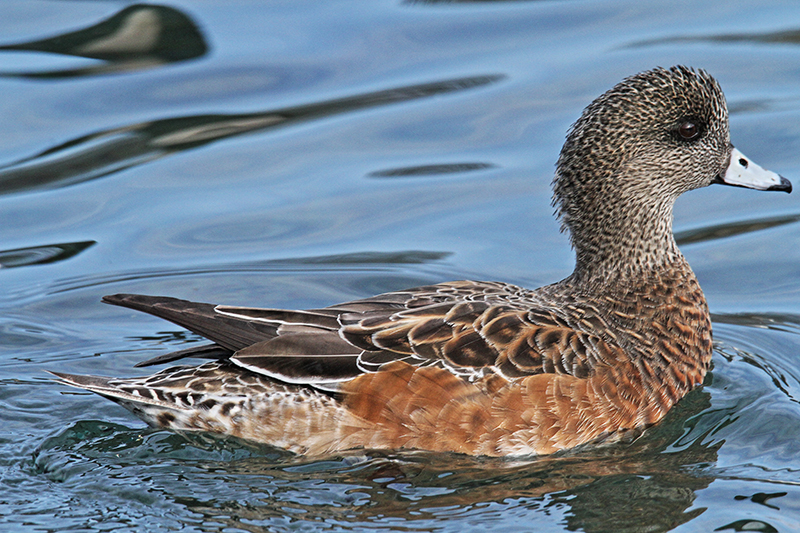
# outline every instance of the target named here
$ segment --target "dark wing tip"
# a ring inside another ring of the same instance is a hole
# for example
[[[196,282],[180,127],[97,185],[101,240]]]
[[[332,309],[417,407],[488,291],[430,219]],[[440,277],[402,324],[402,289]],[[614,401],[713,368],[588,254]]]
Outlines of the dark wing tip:
[[[58,378],[58,382],[79,388],[90,389],[101,387],[104,388],[108,386],[108,378],[104,377],[87,375],[78,375],[46,370],[45,371]]]
[[[69,374],[62,373],[54,371],[46,370],[45,370],[45,372],[46,372],[61,379],[67,379],[68,376],[72,376]]]
[[[102,297],[101,302],[114,305],[119,305],[123,302],[129,297],[134,295],[126,294],[116,294],[114,295],[106,295]]]
[[[145,306],[150,307],[159,302],[164,301],[172,301],[177,300],[173,298],[152,296],[135,294],[130,294],[120,293],[122,294],[107,295],[103,296],[101,301],[108,304],[132,308],[136,309]]]
[[[71,374],[53,371],[49,370],[44,371],[54,376],[63,381],[74,381],[75,378],[79,378],[81,376]]]

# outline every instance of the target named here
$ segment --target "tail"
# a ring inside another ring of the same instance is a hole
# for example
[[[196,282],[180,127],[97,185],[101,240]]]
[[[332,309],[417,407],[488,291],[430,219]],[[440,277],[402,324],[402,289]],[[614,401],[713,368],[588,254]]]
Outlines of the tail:
[[[59,383],[86,390],[97,394],[122,405],[133,411],[131,404],[141,404],[164,408],[172,410],[181,409],[179,405],[159,399],[152,389],[148,389],[143,387],[131,388],[127,391],[121,389],[114,385],[115,378],[89,375],[78,375],[52,371],[46,371],[58,378]]]

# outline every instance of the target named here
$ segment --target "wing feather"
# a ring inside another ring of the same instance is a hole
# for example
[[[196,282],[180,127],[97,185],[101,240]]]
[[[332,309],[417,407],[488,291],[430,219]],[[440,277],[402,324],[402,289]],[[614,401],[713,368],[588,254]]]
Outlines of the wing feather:
[[[235,365],[286,383],[338,388],[337,384],[388,367],[391,363],[401,361],[416,367],[437,366],[470,381],[495,373],[510,381],[538,374],[560,374],[583,378],[591,376],[606,354],[614,351],[605,340],[576,329],[546,310],[538,310],[530,301],[520,302],[523,289],[498,283],[455,282],[391,293],[321,309],[302,311],[213,305],[169,298],[132,295],[106,296],[104,301],[146,312],[171,321],[211,340],[213,344],[191,348],[145,361],[137,366],[147,366],[189,357],[228,359]]]
[[[221,315],[215,311],[216,305],[186,301],[174,298],[124,294],[104,296],[103,302],[142,311],[174,323],[210,340],[228,350],[235,351],[275,335],[276,327],[273,323],[264,323]]]
[[[161,355],[138,363],[133,366],[138,367],[145,367],[168,363],[178,360],[186,358],[219,359],[226,359],[234,352],[216,344],[207,344],[209,345],[196,346],[181,350]]]

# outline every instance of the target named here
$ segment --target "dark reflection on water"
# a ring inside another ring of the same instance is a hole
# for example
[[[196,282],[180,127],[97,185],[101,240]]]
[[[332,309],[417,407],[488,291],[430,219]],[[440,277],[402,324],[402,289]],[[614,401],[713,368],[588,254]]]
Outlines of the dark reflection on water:
[[[10,250],[0,250],[0,267],[6,268],[35,265],[46,264],[66,260],[78,254],[96,243],[95,241],[86,241],[84,242],[62,243],[22,248]]]
[[[63,278],[55,281],[49,288],[52,294],[130,281],[174,277],[186,277],[199,275],[249,273],[294,272],[311,272],[317,268],[326,272],[367,270],[374,271],[382,266],[390,268],[399,265],[418,265],[440,261],[453,254],[449,252],[408,250],[391,252],[359,252],[321,256],[315,256],[234,263],[223,263],[196,268],[172,269],[145,269],[129,271],[119,271],[109,275],[94,275]],[[383,277],[388,278],[388,274],[384,272]]]
[[[441,164],[396,168],[370,172],[369,177],[388,178],[415,177],[430,176],[448,174],[457,174],[490,169],[496,166],[490,163],[465,163]]]
[[[763,493],[759,492],[750,496],[743,496],[739,495],[734,498],[737,500],[743,500],[748,499],[754,502],[776,510],[780,507],[767,502],[772,499],[784,497],[789,494],[787,492]]]
[[[800,29],[794,29],[775,32],[751,33],[733,33],[691,36],[677,36],[658,39],[646,40],[639,41],[628,45],[632,48],[672,43],[695,42],[743,43],[782,44],[788,44],[795,45],[800,44]]]
[[[201,32],[195,23],[181,11],[167,6],[137,4],[125,8],[114,16],[81,30],[71,32],[44,39],[0,46],[0,51],[33,51],[103,60],[102,64],[76,69],[35,72],[0,72],[0,77],[55,79],[97,75],[120,71],[140,70],[168,63],[184,61],[201,57],[207,53],[208,47]]]
[[[751,532],[749,531],[767,533],[779,533],[779,530],[767,523],[759,520],[747,519],[735,521],[715,529],[714,531],[724,531]]]
[[[783,216],[770,217],[719,224],[684,231],[676,232],[675,235],[676,242],[681,245],[715,240],[767,229],[793,223],[800,221],[800,215],[781,215]]]
[[[334,265],[339,264],[343,265],[354,264],[419,264],[442,260],[450,256],[452,252],[438,252],[409,250],[411,251],[385,252],[359,252],[347,254],[340,254],[289,259],[275,260],[269,263],[277,265],[295,264],[302,265]]]
[[[784,313],[712,313],[712,320],[716,323],[727,324],[757,328],[770,329],[798,334],[800,334],[800,315]]]
[[[298,123],[353,111],[467,90],[497,82],[504,78],[500,75],[483,75],[401,87],[307,105],[248,114],[192,116],[164,119],[107,130],[76,138],[31,157],[23,159],[0,168],[0,194],[62,187],[95,179],[177,152],[194,148],[234,136]]]

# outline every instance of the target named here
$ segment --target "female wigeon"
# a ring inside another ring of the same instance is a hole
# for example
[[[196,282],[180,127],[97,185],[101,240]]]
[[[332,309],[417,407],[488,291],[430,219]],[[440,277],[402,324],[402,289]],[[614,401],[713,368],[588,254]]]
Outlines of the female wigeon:
[[[65,383],[97,393],[122,405],[153,426],[222,433],[277,446],[302,454],[321,455],[352,449],[420,449],[492,456],[546,454],[584,444],[613,441],[657,423],[679,399],[702,382],[712,359],[712,333],[707,303],[692,270],[676,245],[672,231],[673,205],[679,194],[714,183],[791,192],[789,181],[754,164],[731,145],[726,102],[717,82],[707,73],[679,66],[668,69],[658,68],[629,77],[591,103],[571,129],[557,163],[553,201],[578,257],[573,274],[560,282],[533,290],[496,282],[459,281],[399,291],[321,309],[293,311],[226,306],[139,295],[108,295],[103,301],[153,314],[177,324],[213,342],[140,363],[144,366],[191,357],[213,359],[198,366],[175,366],[147,377],[121,379],[53,373]]]

